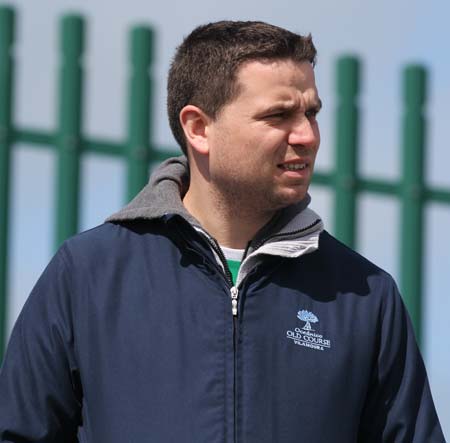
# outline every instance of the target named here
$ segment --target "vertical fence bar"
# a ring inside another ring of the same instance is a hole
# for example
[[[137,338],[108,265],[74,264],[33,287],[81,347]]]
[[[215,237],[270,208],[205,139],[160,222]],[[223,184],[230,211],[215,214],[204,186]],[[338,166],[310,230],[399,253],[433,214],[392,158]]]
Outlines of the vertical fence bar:
[[[426,86],[427,78],[425,68],[418,66],[407,66],[403,74],[403,97],[405,106],[403,120],[403,168],[402,191],[401,244],[401,287],[404,300],[414,325],[418,341],[421,337],[421,309],[423,250],[424,212],[424,166],[425,124],[423,109],[426,98]]]
[[[12,49],[14,41],[14,32],[15,16],[13,8],[1,7],[0,10],[0,363],[3,358],[6,341],[8,270],[8,240],[10,181],[11,149],[11,141],[13,98],[13,62]]]
[[[61,25],[61,52],[62,59],[60,68],[59,91],[59,126],[57,139],[58,151],[58,181],[56,209],[57,213],[56,234],[56,246],[60,245],[66,238],[75,234],[78,229],[79,207],[79,183],[82,117],[82,71],[81,58],[84,48],[84,20],[78,15],[68,15],[63,18]]]
[[[149,69],[153,56],[153,34],[150,28],[142,27],[138,27],[132,30],[131,35],[130,55],[131,69],[129,88],[129,109],[128,132],[127,155],[128,168],[127,175],[127,200],[133,198],[147,182],[148,178],[149,164],[151,159],[150,144],[150,118],[151,84],[150,80]]]
[[[338,98],[336,128],[336,139],[335,204],[334,214],[335,220],[335,236],[350,247],[355,247],[357,219],[356,204],[356,184],[358,161],[358,156],[357,152],[358,146],[359,121],[358,116],[357,96],[359,91],[360,73],[359,61],[352,57],[344,57],[338,60],[337,69],[337,88]]]

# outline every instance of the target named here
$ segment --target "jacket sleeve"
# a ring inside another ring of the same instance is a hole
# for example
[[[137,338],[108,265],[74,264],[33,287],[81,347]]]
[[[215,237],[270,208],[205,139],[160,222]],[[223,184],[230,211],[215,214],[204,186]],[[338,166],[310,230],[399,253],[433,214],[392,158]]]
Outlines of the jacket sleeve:
[[[77,442],[77,430],[80,423],[81,411],[81,388],[73,351],[74,344],[70,300],[70,291],[69,276],[65,265],[64,251],[60,250],[50,263],[37,283],[25,304],[14,327],[0,372],[0,442],[44,442],[48,443]]]
[[[385,280],[384,301],[380,314],[379,341],[378,351],[374,365],[371,382],[362,416],[358,443],[390,443],[441,443],[445,442],[433,402],[425,368],[415,338],[412,324],[394,281],[388,275]]]

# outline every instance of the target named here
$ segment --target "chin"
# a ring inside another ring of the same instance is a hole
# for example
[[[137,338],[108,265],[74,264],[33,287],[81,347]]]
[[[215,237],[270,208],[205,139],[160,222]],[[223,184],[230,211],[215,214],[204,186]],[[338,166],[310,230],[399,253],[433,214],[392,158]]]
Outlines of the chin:
[[[287,189],[282,192],[281,195],[285,200],[289,202],[288,204],[294,204],[299,202],[304,199],[307,193],[308,188],[304,186],[300,186],[302,187],[292,189],[292,188]]]
[[[283,195],[278,195],[277,202],[278,203],[276,209],[281,209],[288,206],[293,205],[298,203],[305,198],[307,191],[305,190],[301,192],[299,192],[283,193]]]

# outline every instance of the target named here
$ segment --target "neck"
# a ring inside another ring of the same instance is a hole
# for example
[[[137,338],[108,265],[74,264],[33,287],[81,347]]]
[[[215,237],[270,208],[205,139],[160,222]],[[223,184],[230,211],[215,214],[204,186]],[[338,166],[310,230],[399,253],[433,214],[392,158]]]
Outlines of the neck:
[[[273,212],[263,213],[256,213],[253,208],[243,208],[235,202],[231,202],[225,197],[213,192],[204,186],[196,186],[195,182],[191,181],[190,187],[183,199],[183,203],[186,208],[217,241],[223,246],[236,249],[244,249],[248,243],[255,235],[273,216]]]

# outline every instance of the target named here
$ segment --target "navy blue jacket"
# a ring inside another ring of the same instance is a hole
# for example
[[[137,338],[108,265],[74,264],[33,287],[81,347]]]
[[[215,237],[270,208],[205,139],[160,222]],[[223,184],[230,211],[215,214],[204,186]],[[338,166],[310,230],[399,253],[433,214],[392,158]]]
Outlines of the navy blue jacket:
[[[67,241],[49,264],[26,303],[14,328],[0,375],[0,442],[171,443],[351,443],[355,442],[442,443],[444,439],[433,404],[424,367],[406,311],[391,277],[322,230],[318,250],[292,258],[267,254],[239,283],[238,315],[232,316],[231,285],[207,239],[180,215],[170,213],[156,218],[109,222]]]

